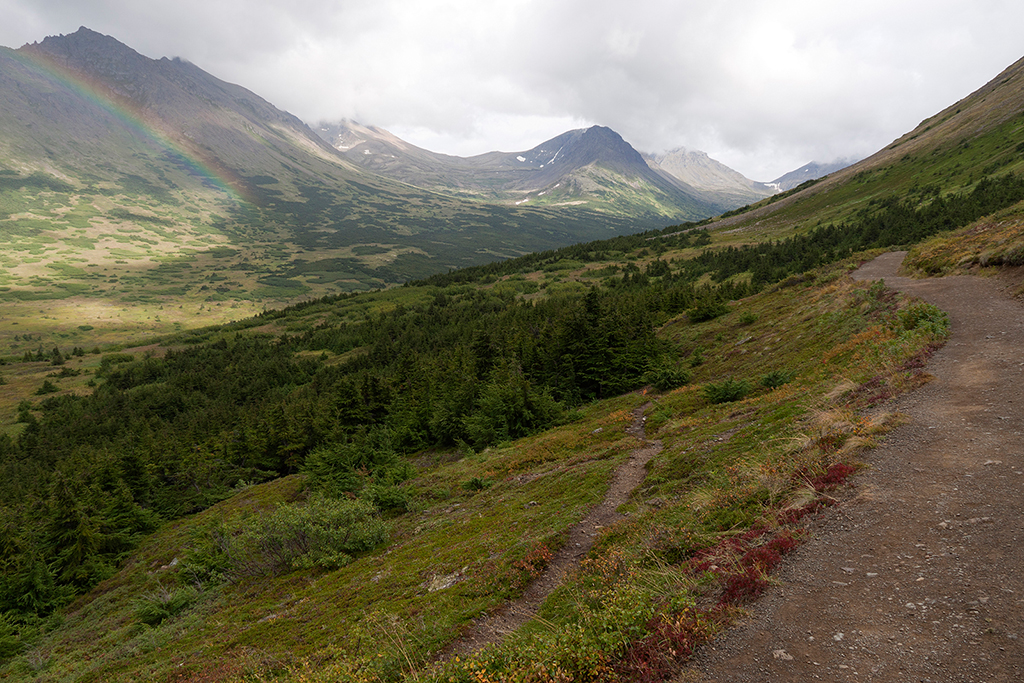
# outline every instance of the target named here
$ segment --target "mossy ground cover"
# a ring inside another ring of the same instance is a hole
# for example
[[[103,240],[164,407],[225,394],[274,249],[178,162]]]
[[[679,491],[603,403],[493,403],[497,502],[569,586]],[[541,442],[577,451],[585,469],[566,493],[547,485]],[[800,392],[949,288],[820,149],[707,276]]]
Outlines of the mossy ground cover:
[[[370,632],[381,615],[400,615],[403,629],[416,628],[415,636],[402,645],[419,658],[452,638],[465,620],[519,592],[528,577],[515,565],[541,546],[558,547],[563,530],[575,522],[603,495],[611,469],[628,454],[629,442],[622,430],[640,397],[630,396],[587,410],[579,419],[580,430],[553,432],[478,454],[426,454],[419,459],[424,473],[407,484],[416,502],[412,511],[389,520],[389,544],[334,573],[296,572],[272,583],[251,581],[209,589],[190,613],[154,628],[139,628],[130,603],[181,579],[171,567],[175,557],[182,557],[193,533],[209,520],[239,517],[300,495],[301,480],[296,477],[249,489],[186,522],[170,526],[142,546],[122,573],[99,588],[95,596],[69,611],[65,628],[84,637],[71,636],[58,651],[46,656],[50,665],[41,672],[55,680],[70,680],[90,669],[105,680],[132,680],[140,670],[172,675],[178,663],[187,662],[186,671],[200,671],[221,660],[235,661],[238,652],[265,651],[267,661],[285,661],[332,646],[376,657],[376,641],[352,642],[351,635]],[[92,643],[85,635],[104,624],[108,637]],[[170,663],[158,644],[171,644],[180,656]],[[430,590],[442,577],[451,577],[452,587]],[[118,669],[130,666],[132,672],[119,679]],[[472,481],[487,482],[480,489],[465,484]],[[280,644],[267,651],[267,640]]]
[[[280,577],[195,587],[180,569],[194,535],[207,521],[256,514],[258,508],[303,496],[297,477],[249,488],[192,519],[173,524],[151,538],[116,575],[68,611],[63,623],[5,669],[7,677],[31,675],[42,681],[99,680],[450,680],[634,680],[639,666],[665,666],[663,654],[674,647],[681,653],[714,633],[765,586],[779,558],[800,539],[793,520],[829,500],[825,491],[848,474],[846,468],[889,422],[862,417],[858,411],[925,380],[913,359],[935,347],[941,335],[923,325],[907,330],[897,312],[908,304],[883,287],[850,282],[844,263],[733,304],[730,313],[697,325],[681,316],[666,323],[659,333],[692,377],[690,385],[666,393],[638,392],[588,406],[568,425],[479,453],[429,452],[414,459],[420,474],[402,486],[410,502],[409,511],[388,518],[389,543],[337,571],[299,570]],[[649,402],[647,436],[661,439],[665,449],[650,463],[648,478],[626,509],[627,519],[606,530],[588,559],[547,602],[535,620],[510,642],[440,668],[430,666],[430,656],[456,637],[467,621],[517,595],[564,539],[567,530],[603,497],[612,471],[637,444],[625,431],[633,409]],[[152,627],[139,621],[138,601],[192,585],[197,591],[186,608]],[[741,400],[712,404],[703,388],[724,378],[749,381],[749,393]],[[773,389],[761,384],[763,375],[782,370],[792,380]],[[331,314],[313,305],[308,320]]]

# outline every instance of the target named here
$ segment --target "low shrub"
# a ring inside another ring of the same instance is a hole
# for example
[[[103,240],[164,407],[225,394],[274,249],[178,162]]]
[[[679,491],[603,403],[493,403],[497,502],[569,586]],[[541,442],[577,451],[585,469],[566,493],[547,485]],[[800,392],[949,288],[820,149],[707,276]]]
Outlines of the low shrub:
[[[49,380],[44,380],[43,384],[35,391],[35,395],[44,395],[60,391],[60,388],[54,384]]]
[[[102,357],[100,366],[101,370],[106,370],[114,365],[128,363],[134,361],[134,355],[127,353],[111,353]],[[94,352],[98,351],[98,347]]]
[[[320,445],[308,454],[300,470],[306,475],[310,490],[335,498],[342,498],[352,493],[360,493],[365,486],[387,487],[402,482],[415,474],[412,465],[397,453],[393,445],[393,437],[388,429],[375,428],[349,441]],[[370,493],[370,499],[384,492]],[[389,500],[394,497],[393,492],[384,496]],[[381,505],[375,502],[379,507],[388,508],[389,504]]]
[[[686,310],[687,316],[691,322],[698,323],[711,320],[730,312],[729,308],[723,301],[709,297],[705,297],[697,302],[695,306]]]
[[[184,574],[198,581],[216,581],[222,578],[233,582],[252,577],[281,575],[295,569],[316,567],[333,570],[353,561],[352,554],[372,549],[387,539],[385,527],[374,506],[366,500],[339,500],[317,495],[304,504],[283,504],[270,511],[231,525],[213,524],[202,532],[186,558]]]
[[[751,389],[751,385],[749,381],[745,380],[735,380],[730,378],[716,383],[709,383],[703,387],[703,395],[710,402],[714,404],[718,404],[736,401],[741,399],[747,395]]]
[[[780,387],[791,382],[795,377],[795,372],[783,370],[775,370],[763,375],[760,380],[760,384],[766,388],[773,389]]]
[[[491,481],[478,477],[472,477],[472,478],[462,483],[462,488],[468,491],[479,491],[488,488],[492,485]]]
[[[0,613],[0,662],[16,655],[22,650],[24,645],[19,633],[19,626],[16,620],[11,613]]]
[[[644,382],[651,385],[659,391],[669,391],[685,385],[689,382],[691,377],[690,373],[686,370],[665,365],[651,370],[646,373],[644,377]]]
[[[906,331],[919,330],[942,337],[949,335],[949,322],[948,315],[936,306],[922,302],[918,302],[896,312],[901,324]]]
[[[409,511],[412,507],[412,499],[407,489],[397,485],[374,483],[364,488],[361,497],[381,511],[401,514]]]
[[[199,594],[194,587],[188,586],[171,589],[161,586],[155,591],[144,595],[135,601],[135,617],[141,622],[150,626],[156,626],[166,620],[183,612],[195,602]]]

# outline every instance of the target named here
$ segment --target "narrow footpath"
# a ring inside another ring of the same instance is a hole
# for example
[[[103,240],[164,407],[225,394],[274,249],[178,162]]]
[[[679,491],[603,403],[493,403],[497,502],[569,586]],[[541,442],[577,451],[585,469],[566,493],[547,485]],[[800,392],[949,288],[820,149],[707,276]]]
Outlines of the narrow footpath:
[[[1024,364],[1024,306],[1010,297],[999,279],[964,276],[916,280],[895,276],[905,254],[890,252],[855,272],[855,279],[876,280],[937,305],[951,315],[952,337],[925,368],[935,380],[885,406],[910,418],[863,458],[869,467],[855,478],[854,498],[831,510],[811,528],[812,538],[787,559],[775,585],[726,636],[706,646],[676,680],[680,683],[788,681],[884,681],[889,682],[1024,681]]]
[[[645,479],[647,462],[662,450],[661,441],[646,441],[644,426],[644,413],[650,404],[634,409],[631,425],[625,430],[640,441],[627,460],[614,471],[610,486],[603,500],[582,520],[571,528],[567,543],[554,554],[545,572],[531,584],[520,598],[478,619],[463,636],[446,649],[439,657],[441,661],[474,652],[489,644],[497,643],[531,619],[547,596],[562,584],[566,575],[577,568],[582,560],[591,549],[600,530],[624,517],[616,510],[627,502],[633,490]]]

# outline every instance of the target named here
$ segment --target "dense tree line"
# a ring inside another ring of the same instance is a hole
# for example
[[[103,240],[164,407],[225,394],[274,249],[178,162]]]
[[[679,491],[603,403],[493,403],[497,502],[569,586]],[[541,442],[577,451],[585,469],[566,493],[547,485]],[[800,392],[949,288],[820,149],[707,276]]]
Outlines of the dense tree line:
[[[614,286],[527,302],[509,296],[466,287],[439,289],[430,303],[377,314],[358,324],[323,325],[291,336],[240,335],[128,362],[122,353],[105,357],[94,393],[86,397],[58,396],[41,399],[35,412],[23,410],[26,427],[17,440],[0,439],[0,545],[3,549],[0,612],[43,615],[111,573],[138,539],[164,520],[201,510],[241,485],[304,470],[324,489],[335,494],[369,490],[380,507],[401,507],[393,486],[410,473],[402,455],[430,446],[480,448],[534,432],[563,420],[573,406],[641,386],[647,372],[667,362],[654,331],[661,322],[715,293],[678,281],[665,263],[615,279]]]
[[[515,258],[430,276],[422,280],[409,283],[409,285],[449,286],[455,284],[476,283],[507,275],[535,270],[563,261],[599,262],[648,249],[660,254],[670,248],[679,249],[709,245],[711,241],[710,234],[700,226],[708,224],[707,220],[699,222],[689,222],[671,226],[658,230],[652,230],[540,252],[531,253]]]
[[[894,196],[872,202],[845,222],[816,227],[809,232],[779,241],[707,250],[682,264],[678,277],[694,281],[708,273],[719,283],[735,275],[749,274],[754,285],[760,287],[867,249],[912,244],[941,231],[954,229],[1024,199],[1024,176],[1009,174],[994,178],[985,177],[970,192],[941,196],[936,185],[912,189],[904,199]],[[562,261],[596,262],[614,255],[646,249],[658,255],[667,249],[706,246],[711,238],[703,227],[706,222],[687,223],[656,230],[563,248],[434,276],[413,284],[444,285],[458,283],[484,282],[505,275],[541,268]]]
[[[759,287],[834,261],[866,249],[910,245],[942,231],[958,228],[1016,202],[1024,199],[1024,177],[1010,173],[997,179],[982,179],[971,192],[943,197],[938,195],[937,190],[917,193],[932,197],[922,205],[918,198],[906,199],[892,197],[872,202],[846,222],[819,226],[806,233],[783,240],[723,249],[707,250],[682,266],[687,278],[695,278],[709,272],[718,282],[739,274],[750,273],[753,284]]]
[[[361,323],[332,323],[281,337],[240,334],[170,352],[163,358],[106,357],[91,396],[51,396],[18,412],[27,426],[17,439],[0,437],[0,613],[0,632],[12,619],[24,624],[49,613],[109,574],[140,538],[163,521],[203,509],[241,485],[303,470],[327,494],[363,493],[381,508],[402,508],[397,483],[411,472],[402,455],[431,446],[481,448],[555,425],[581,403],[619,394],[642,385],[676,363],[654,333],[662,322],[684,311],[719,313],[722,301],[752,294],[759,286],[866,247],[909,243],[942,229],[959,226],[1024,197],[1024,179],[1009,177],[980,183],[971,193],[943,198],[930,193],[928,203],[894,200],[877,203],[841,225],[822,226],[802,236],[762,245],[702,252],[695,260],[672,264],[652,257],[660,245],[697,246],[708,244],[708,234],[692,225],[604,241],[440,276],[415,285],[435,288],[432,301],[372,315]],[[526,301],[507,294],[460,284],[568,259],[586,261],[644,249],[647,266],[631,266],[599,287]],[[709,272],[719,284],[697,287],[696,280]]]

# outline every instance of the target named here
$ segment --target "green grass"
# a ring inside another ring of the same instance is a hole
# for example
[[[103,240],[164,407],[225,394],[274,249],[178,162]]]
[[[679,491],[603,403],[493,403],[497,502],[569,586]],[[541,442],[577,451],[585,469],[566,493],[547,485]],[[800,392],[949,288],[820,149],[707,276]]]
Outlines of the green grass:
[[[572,423],[479,453],[425,452],[413,459],[418,475],[401,485],[412,509],[387,518],[389,542],[335,571],[303,569],[277,578],[198,586],[180,602],[174,597],[191,583],[178,564],[207,522],[243,518],[275,504],[303,500],[303,478],[294,476],[247,488],[197,516],[163,527],[125,560],[118,573],[41,628],[29,649],[0,670],[0,680],[110,680],[492,680],[560,667],[580,680],[602,680],[610,670],[629,680],[628,662],[652,662],[651,637],[671,637],[683,653],[722,628],[765,581],[740,570],[760,547],[784,552],[800,536],[791,519],[824,504],[865,447],[895,422],[882,411],[887,399],[928,380],[914,366],[944,335],[941,317],[880,287],[847,280],[852,261],[791,278],[702,320],[684,315],[658,323],[667,355],[691,374],[688,385],[586,405]],[[470,283],[408,287],[326,300],[252,319],[265,306],[381,285],[557,244],[543,219],[554,214],[507,211],[499,221],[482,208],[447,203],[436,217],[378,195],[365,204],[321,186],[282,181],[264,206],[170,193],[133,174],[85,190],[51,182],[23,194],[8,176],[0,177],[4,316],[0,323],[0,346],[12,361],[37,348],[102,345],[105,350],[163,340],[148,352],[240,334],[300,334],[324,323],[349,322],[478,287],[528,300],[644,272],[653,261],[691,258],[706,247],[669,248],[654,238],[637,247],[600,243],[483,272]],[[1021,171],[1020,116],[1004,106],[978,118],[977,102],[966,102],[964,114],[945,111],[837,183],[828,180],[711,224],[711,248],[785,237],[848,218],[877,200],[897,196],[927,204],[932,196],[968,190],[986,174]],[[665,444],[619,523],[603,531],[587,562],[542,607],[539,617],[508,643],[437,671],[424,668],[431,654],[457,637],[469,620],[515,596],[606,489],[610,474],[636,444],[624,431],[633,409],[649,401],[647,433]],[[915,248],[910,264],[924,274],[1016,263],[1021,231],[1021,205]],[[49,380],[61,393],[86,391],[101,358],[92,354],[68,362],[80,375],[57,377],[46,362],[11,362],[0,368],[0,423],[10,436],[24,431],[15,407]],[[749,392],[719,404],[705,390],[727,381],[745,384]],[[608,223],[581,228],[594,214],[578,212],[573,235],[607,234]],[[447,231],[446,220],[473,221],[473,236]],[[173,605],[157,619],[139,605]],[[521,226],[526,241],[509,239],[508,226]],[[388,222],[386,241],[367,222]],[[327,363],[366,353],[354,348]]]
[[[566,530],[602,498],[612,471],[637,443],[625,433],[632,409],[650,400],[649,436],[660,438],[666,447],[650,464],[648,478],[629,505],[626,520],[605,531],[584,569],[548,600],[539,617],[507,648],[485,653],[472,664],[496,671],[527,665],[517,652],[586,669],[597,661],[610,666],[627,646],[641,642],[652,615],[675,618],[721,589],[708,575],[688,570],[687,558],[739,530],[769,519],[802,489],[795,471],[821,472],[834,461],[856,458],[850,442],[861,444],[881,427],[854,416],[863,399],[855,390],[831,399],[840,377],[859,383],[881,374],[894,393],[914,380],[895,366],[931,340],[919,330],[906,330],[895,313],[898,301],[883,290],[847,281],[840,265],[801,285],[763,293],[742,303],[758,320],[742,324],[735,313],[698,325],[679,318],[665,324],[660,335],[682,356],[699,344],[707,356],[688,386],[655,395],[630,394],[586,407],[572,424],[478,454],[427,452],[412,460],[420,474],[405,484],[413,510],[388,519],[388,544],[335,571],[300,570],[278,578],[205,586],[178,612],[149,627],[141,622],[136,605],[187,580],[171,562],[186,555],[191,536],[209,520],[238,518],[279,501],[302,499],[302,478],[292,477],[248,489],[193,518],[170,525],[149,539],[119,573],[69,610],[63,623],[7,668],[8,675],[34,675],[41,681],[64,681],[89,676],[111,681],[166,677],[178,672],[199,680],[240,680],[242,675],[284,674],[284,680],[335,680],[356,667],[398,678],[456,637],[467,621],[517,595],[529,578],[533,561],[563,544]],[[726,373],[756,383],[767,363],[794,370],[795,381],[774,390],[757,386],[741,401],[717,405],[706,401],[700,388]],[[367,304],[361,297],[302,310],[304,321],[351,315]],[[604,620],[616,642],[592,638],[595,621]],[[577,640],[554,637],[554,633],[581,633]],[[569,649],[592,659],[569,658]],[[780,321],[788,331],[786,340],[778,333]],[[32,661],[47,663],[34,672]],[[417,288],[397,291],[410,297]]]

